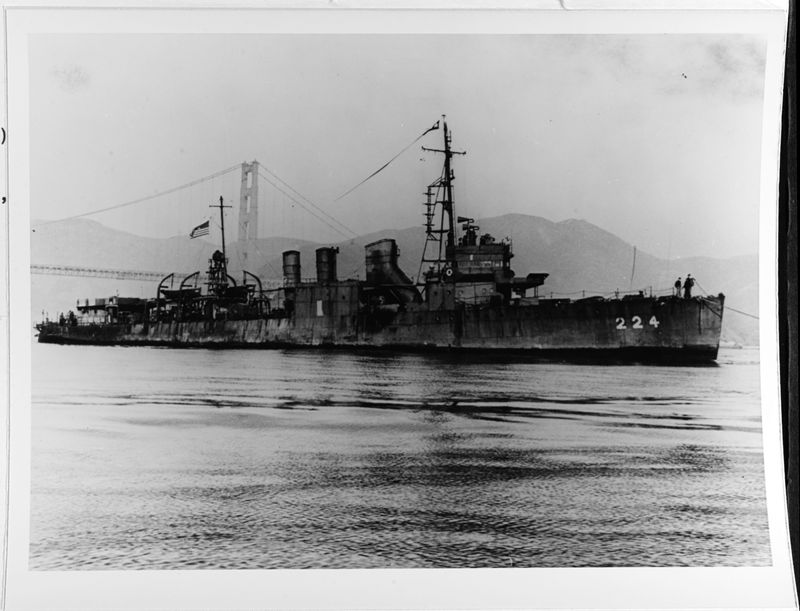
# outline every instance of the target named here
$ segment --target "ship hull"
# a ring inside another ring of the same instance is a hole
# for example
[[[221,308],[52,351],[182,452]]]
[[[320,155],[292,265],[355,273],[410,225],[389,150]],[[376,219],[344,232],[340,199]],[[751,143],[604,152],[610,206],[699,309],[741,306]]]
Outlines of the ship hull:
[[[124,325],[99,324],[70,326],[47,323],[39,326],[39,341],[43,343],[101,345],[141,345],[214,348],[335,347],[362,349],[442,350],[512,354],[549,359],[690,362],[712,361],[717,357],[724,297],[706,298],[646,298],[605,300],[545,301],[535,305],[491,307],[457,307],[451,310],[432,310],[421,307],[411,307],[403,311],[384,311],[354,312],[322,307],[320,315],[242,320],[210,320]]]

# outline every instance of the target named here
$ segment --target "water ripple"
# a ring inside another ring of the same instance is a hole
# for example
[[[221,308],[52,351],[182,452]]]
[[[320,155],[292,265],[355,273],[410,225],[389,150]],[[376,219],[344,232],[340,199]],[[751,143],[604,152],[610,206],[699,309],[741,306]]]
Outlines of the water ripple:
[[[34,570],[501,567],[636,566],[767,566],[771,562],[766,515],[757,363],[739,354],[715,368],[641,367],[596,367],[442,355],[292,351],[242,351],[86,349],[79,352],[38,344],[34,348],[30,567]]]

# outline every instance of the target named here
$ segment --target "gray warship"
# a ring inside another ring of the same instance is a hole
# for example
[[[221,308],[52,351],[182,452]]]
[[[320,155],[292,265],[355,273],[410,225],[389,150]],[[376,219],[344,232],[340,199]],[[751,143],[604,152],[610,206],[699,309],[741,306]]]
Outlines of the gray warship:
[[[443,149],[424,149],[444,155],[442,174],[426,188],[425,219],[426,241],[418,281],[414,283],[399,265],[398,245],[390,238],[365,244],[365,280],[337,278],[337,247],[322,247],[316,250],[316,278],[304,280],[299,251],[283,252],[283,279],[278,287],[267,287],[257,275],[244,271],[239,282],[228,273],[222,197],[218,206],[223,230],[222,249],[213,252],[202,284],[200,271],[184,277],[176,289],[173,273],[161,280],[152,298],[108,297],[77,305],[77,313],[36,324],[40,343],[225,348],[321,347],[351,349],[479,351],[551,359],[707,363],[717,359],[725,295],[689,297],[636,294],[612,298],[597,296],[573,300],[546,298],[538,293],[549,274],[534,272],[519,276],[511,269],[512,244],[482,232],[472,219],[455,215],[453,157],[463,153],[453,150],[447,123],[442,121]]]

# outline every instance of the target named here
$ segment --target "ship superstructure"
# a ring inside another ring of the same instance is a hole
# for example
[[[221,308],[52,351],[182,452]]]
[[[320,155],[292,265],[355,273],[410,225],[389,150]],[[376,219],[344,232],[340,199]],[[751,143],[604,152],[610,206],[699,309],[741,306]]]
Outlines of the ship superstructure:
[[[535,271],[518,277],[511,268],[512,243],[483,233],[472,218],[456,216],[453,194],[453,156],[465,154],[451,149],[452,135],[443,119],[443,149],[424,149],[444,155],[443,172],[425,191],[425,246],[415,282],[400,268],[398,245],[390,238],[365,245],[365,280],[337,278],[337,247],[322,247],[316,250],[316,278],[304,280],[299,251],[284,251],[281,286],[265,288],[258,276],[244,270],[240,284],[228,274],[225,248],[223,202],[218,205],[223,231],[222,249],[211,256],[204,287],[199,285],[200,271],[185,277],[176,288],[177,279],[171,274],[160,282],[154,298],[143,299],[113,297],[77,306],[78,314],[38,324],[40,342],[61,343],[232,347],[321,346],[359,348],[432,349],[515,351],[548,357],[592,357],[703,362],[717,357],[725,296],[683,298],[679,296],[655,297],[642,294],[610,299],[595,297],[576,300],[540,298],[538,290],[549,274]]]

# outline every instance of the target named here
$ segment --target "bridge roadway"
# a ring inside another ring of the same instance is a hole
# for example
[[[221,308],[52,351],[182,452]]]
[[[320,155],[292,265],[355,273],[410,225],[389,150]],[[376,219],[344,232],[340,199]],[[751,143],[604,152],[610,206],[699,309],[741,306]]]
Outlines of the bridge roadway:
[[[53,265],[31,264],[30,269],[32,274],[74,276],[93,277],[138,281],[159,281],[168,276],[170,272],[114,269],[59,265]],[[275,289],[283,286],[283,282],[279,280],[262,280],[263,289]],[[174,280],[182,280],[189,276],[190,272],[174,272]]]
[[[49,265],[31,264],[30,269],[32,274],[62,275],[69,276],[82,276],[108,278],[127,280],[146,280],[157,281],[162,279],[167,276],[169,272],[111,269],[57,265]],[[182,279],[190,275],[184,272],[175,272],[175,279]]]

